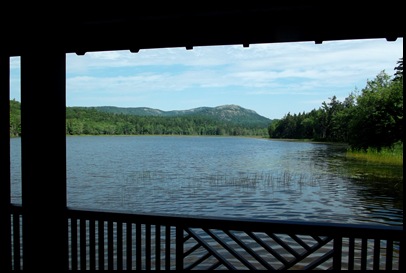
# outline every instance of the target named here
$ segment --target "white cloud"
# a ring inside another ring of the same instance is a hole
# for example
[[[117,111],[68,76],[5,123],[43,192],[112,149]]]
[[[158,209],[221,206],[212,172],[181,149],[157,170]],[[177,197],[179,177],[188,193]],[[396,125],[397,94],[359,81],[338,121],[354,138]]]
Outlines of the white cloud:
[[[216,99],[220,103],[239,99],[250,104],[249,100],[257,102],[258,98],[265,104],[278,97],[295,95],[302,103],[309,104],[327,100],[329,96],[345,97],[356,88],[362,89],[368,79],[372,79],[383,70],[392,75],[397,62],[403,55],[403,38],[393,43],[382,39],[372,39],[370,40],[332,41],[316,44],[308,42],[265,44],[255,44],[245,49],[242,45],[197,47],[192,50],[181,48],[153,49],[141,50],[137,53],[130,53],[129,51],[91,52],[81,56],[74,54],[67,54],[67,101],[72,104],[83,105],[105,101],[104,105],[112,103],[117,106],[126,105],[134,101],[162,106],[166,103],[172,103],[167,108],[179,109],[188,103],[204,102],[214,104]],[[13,57],[10,61],[12,84],[12,96],[18,92],[20,58]],[[166,94],[164,100],[157,102],[154,94]],[[273,109],[269,106],[267,110],[267,116],[272,116]],[[291,97],[286,97],[286,102],[293,104]],[[300,105],[290,105],[300,110]],[[156,100],[148,103],[148,99]]]

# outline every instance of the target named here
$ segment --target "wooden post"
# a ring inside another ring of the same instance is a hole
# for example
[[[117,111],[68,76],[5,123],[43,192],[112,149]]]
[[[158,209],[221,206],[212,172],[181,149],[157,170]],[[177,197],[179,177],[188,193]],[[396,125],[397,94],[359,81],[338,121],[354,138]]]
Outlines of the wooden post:
[[[23,230],[23,270],[37,270],[41,272],[51,270],[55,272],[67,271],[68,267],[68,251],[66,205],[67,198],[66,181],[66,137],[65,133],[66,105],[66,57],[65,52],[57,50],[47,51],[39,47],[23,53],[21,57],[21,126],[22,182]]]
[[[10,194],[10,139],[10,60],[9,56],[0,54],[0,221],[2,228],[0,234],[0,272],[7,272],[11,270],[11,228],[10,203],[11,199]]]

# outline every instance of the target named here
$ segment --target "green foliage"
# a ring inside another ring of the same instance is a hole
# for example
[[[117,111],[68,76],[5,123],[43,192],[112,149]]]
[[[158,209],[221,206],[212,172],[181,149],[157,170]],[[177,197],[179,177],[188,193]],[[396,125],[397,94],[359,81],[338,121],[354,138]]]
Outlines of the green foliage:
[[[173,116],[168,117],[156,116],[140,116],[129,114],[117,114],[98,111],[94,108],[68,107],[66,112],[67,114],[67,134],[74,135],[86,134],[89,135],[179,135],[250,135],[263,136],[267,134],[266,127],[249,128],[229,123],[220,122],[212,118],[211,119],[199,116],[185,116],[181,117]]]
[[[241,107],[237,105],[222,105],[224,106],[212,107],[201,107],[188,110],[184,110],[162,111],[162,110],[145,107],[131,107],[127,108],[107,106],[95,107],[93,108],[102,112],[118,114],[124,114],[140,116],[178,117],[190,117],[205,118],[211,120],[232,123],[241,127],[252,128],[265,128],[273,121],[265,117],[259,115],[255,112]]]
[[[350,136],[349,143],[353,148],[365,150],[371,147],[379,150],[383,147],[390,147],[396,142],[402,140],[403,128],[403,83],[400,81],[391,81],[390,77],[385,72],[381,72],[375,79],[367,82],[367,86],[362,90],[362,94],[357,97],[357,106],[352,112],[352,118],[349,124]]]
[[[219,118],[212,114],[210,115],[199,113],[178,116],[174,115],[164,116],[157,115],[141,116],[126,112],[124,113],[115,113],[114,111],[122,111],[118,108],[108,107],[109,111],[101,111],[96,107],[66,107],[66,134],[69,135],[218,135],[241,136],[259,136],[263,137],[267,135],[267,127],[269,123],[253,122],[251,116],[238,122],[224,120]],[[10,103],[10,137],[21,136],[20,106],[20,102],[13,100]]]
[[[398,142],[390,147],[382,148],[379,150],[375,148],[368,148],[364,150],[349,149],[346,154],[347,157],[365,161],[383,164],[396,165],[403,165],[403,142]]]
[[[21,118],[20,114],[21,108],[20,102],[19,102],[15,100],[10,100],[10,136],[13,137],[17,137],[21,135]]]
[[[396,71],[394,75],[394,79],[392,80],[397,81],[403,81],[403,56],[402,59],[401,57],[397,63],[398,65],[393,69]]]
[[[356,95],[357,92],[352,92],[342,103],[334,96],[330,98],[330,102],[323,102],[321,108],[312,110],[310,113],[302,113],[298,115],[289,113],[275,123],[268,127],[268,133],[271,138],[283,138],[312,139],[320,141],[325,141],[344,142],[349,143],[352,149],[365,151],[370,148],[379,151],[383,148],[391,148],[396,142],[403,142],[404,129],[403,124],[403,58],[398,61],[398,66],[395,68],[396,72],[393,79],[383,71],[377,75],[375,79],[367,81],[366,87],[362,89],[360,94]]]
[[[226,121],[221,119],[214,114],[208,115],[204,112],[200,112],[186,115],[164,114],[155,110],[155,115],[138,115],[143,113],[141,108],[127,108],[129,109],[114,107],[67,107],[66,112],[66,126],[67,134],[72,135],[221,135],[244,136],[267,136],[267,125],[259,125],[248,121],[238,123],[231,121]],[[151,108],[144,108],[151,112]]]

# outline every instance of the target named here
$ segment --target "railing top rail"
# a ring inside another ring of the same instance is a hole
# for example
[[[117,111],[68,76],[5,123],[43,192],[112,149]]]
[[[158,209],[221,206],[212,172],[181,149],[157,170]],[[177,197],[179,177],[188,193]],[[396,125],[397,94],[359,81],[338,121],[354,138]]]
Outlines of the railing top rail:
[[[127,222],[133,223],[138,222],[149,224],[173,226],[180,226],[221,229],[248,231],[271,231],[275,233],[285,233],[314,235],[323,236],[333,236],[337,234],[344,237],[395,239],[403,238],[403,226],[390,226],[366,224],[356,224],[321,222],[315,222],[271,220],[245,218],[241,218],[206,216],[198,216],[163,214],[137,213],[126,211],[103,210],[67,207],[66,213],[68,217],[75,218],[80,218],[90,220],[97,220]],[[10,207],[12,212],[19,213],[23,213],[23,207],[19,204],[12,204]]]
[[[301,234],[321,236],[334,236],[338,234],[342,237],[388,239],[398,239],[402,237],[403,227],[365,224],[324,223],[318,222],[290,221],[252,219],[246,218],[240,219],[228,217],[198,216],[163,214],[149,214],[121,211],[101,210],[77,208],[68,208],[67,209],[68,217],[98,220],[125,222],[139,222],[147,224],[206,228],[217,229],[247,231],[270,231],[274,233],[295,234]]]

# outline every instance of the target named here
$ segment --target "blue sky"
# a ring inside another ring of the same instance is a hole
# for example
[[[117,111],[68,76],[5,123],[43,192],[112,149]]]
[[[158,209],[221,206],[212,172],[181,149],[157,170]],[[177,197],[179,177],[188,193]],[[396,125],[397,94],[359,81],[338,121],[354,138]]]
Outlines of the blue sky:
[[[352,40],[344,41],[327,41],[320,44],[309,42],[262,44],[254,44],[245,49],[242,45],[195,47],[191,51],[184,48],[150,49],[141,50],[137,53],[125,51],[90,52],[82,56],[67,53],[66,97],[68,106],[108,106],[131,107],[150,107],[166,111],[173,110],[183,110],[206,106],[212,107],[229,104],[235,104],[255,111],[261,115],[272,119],[281,118],[288,113],[308,112],[321,106],[323,101],[327,102],[334,95],[342,102],[351,92],[363,90],[368,80],[372,80],[383,70],[392,76],[398,60],[403,57],[403,38],[391,43],[383,39]],[[20,101],[20,57],[12,57],[10,61],[11,98]]]

